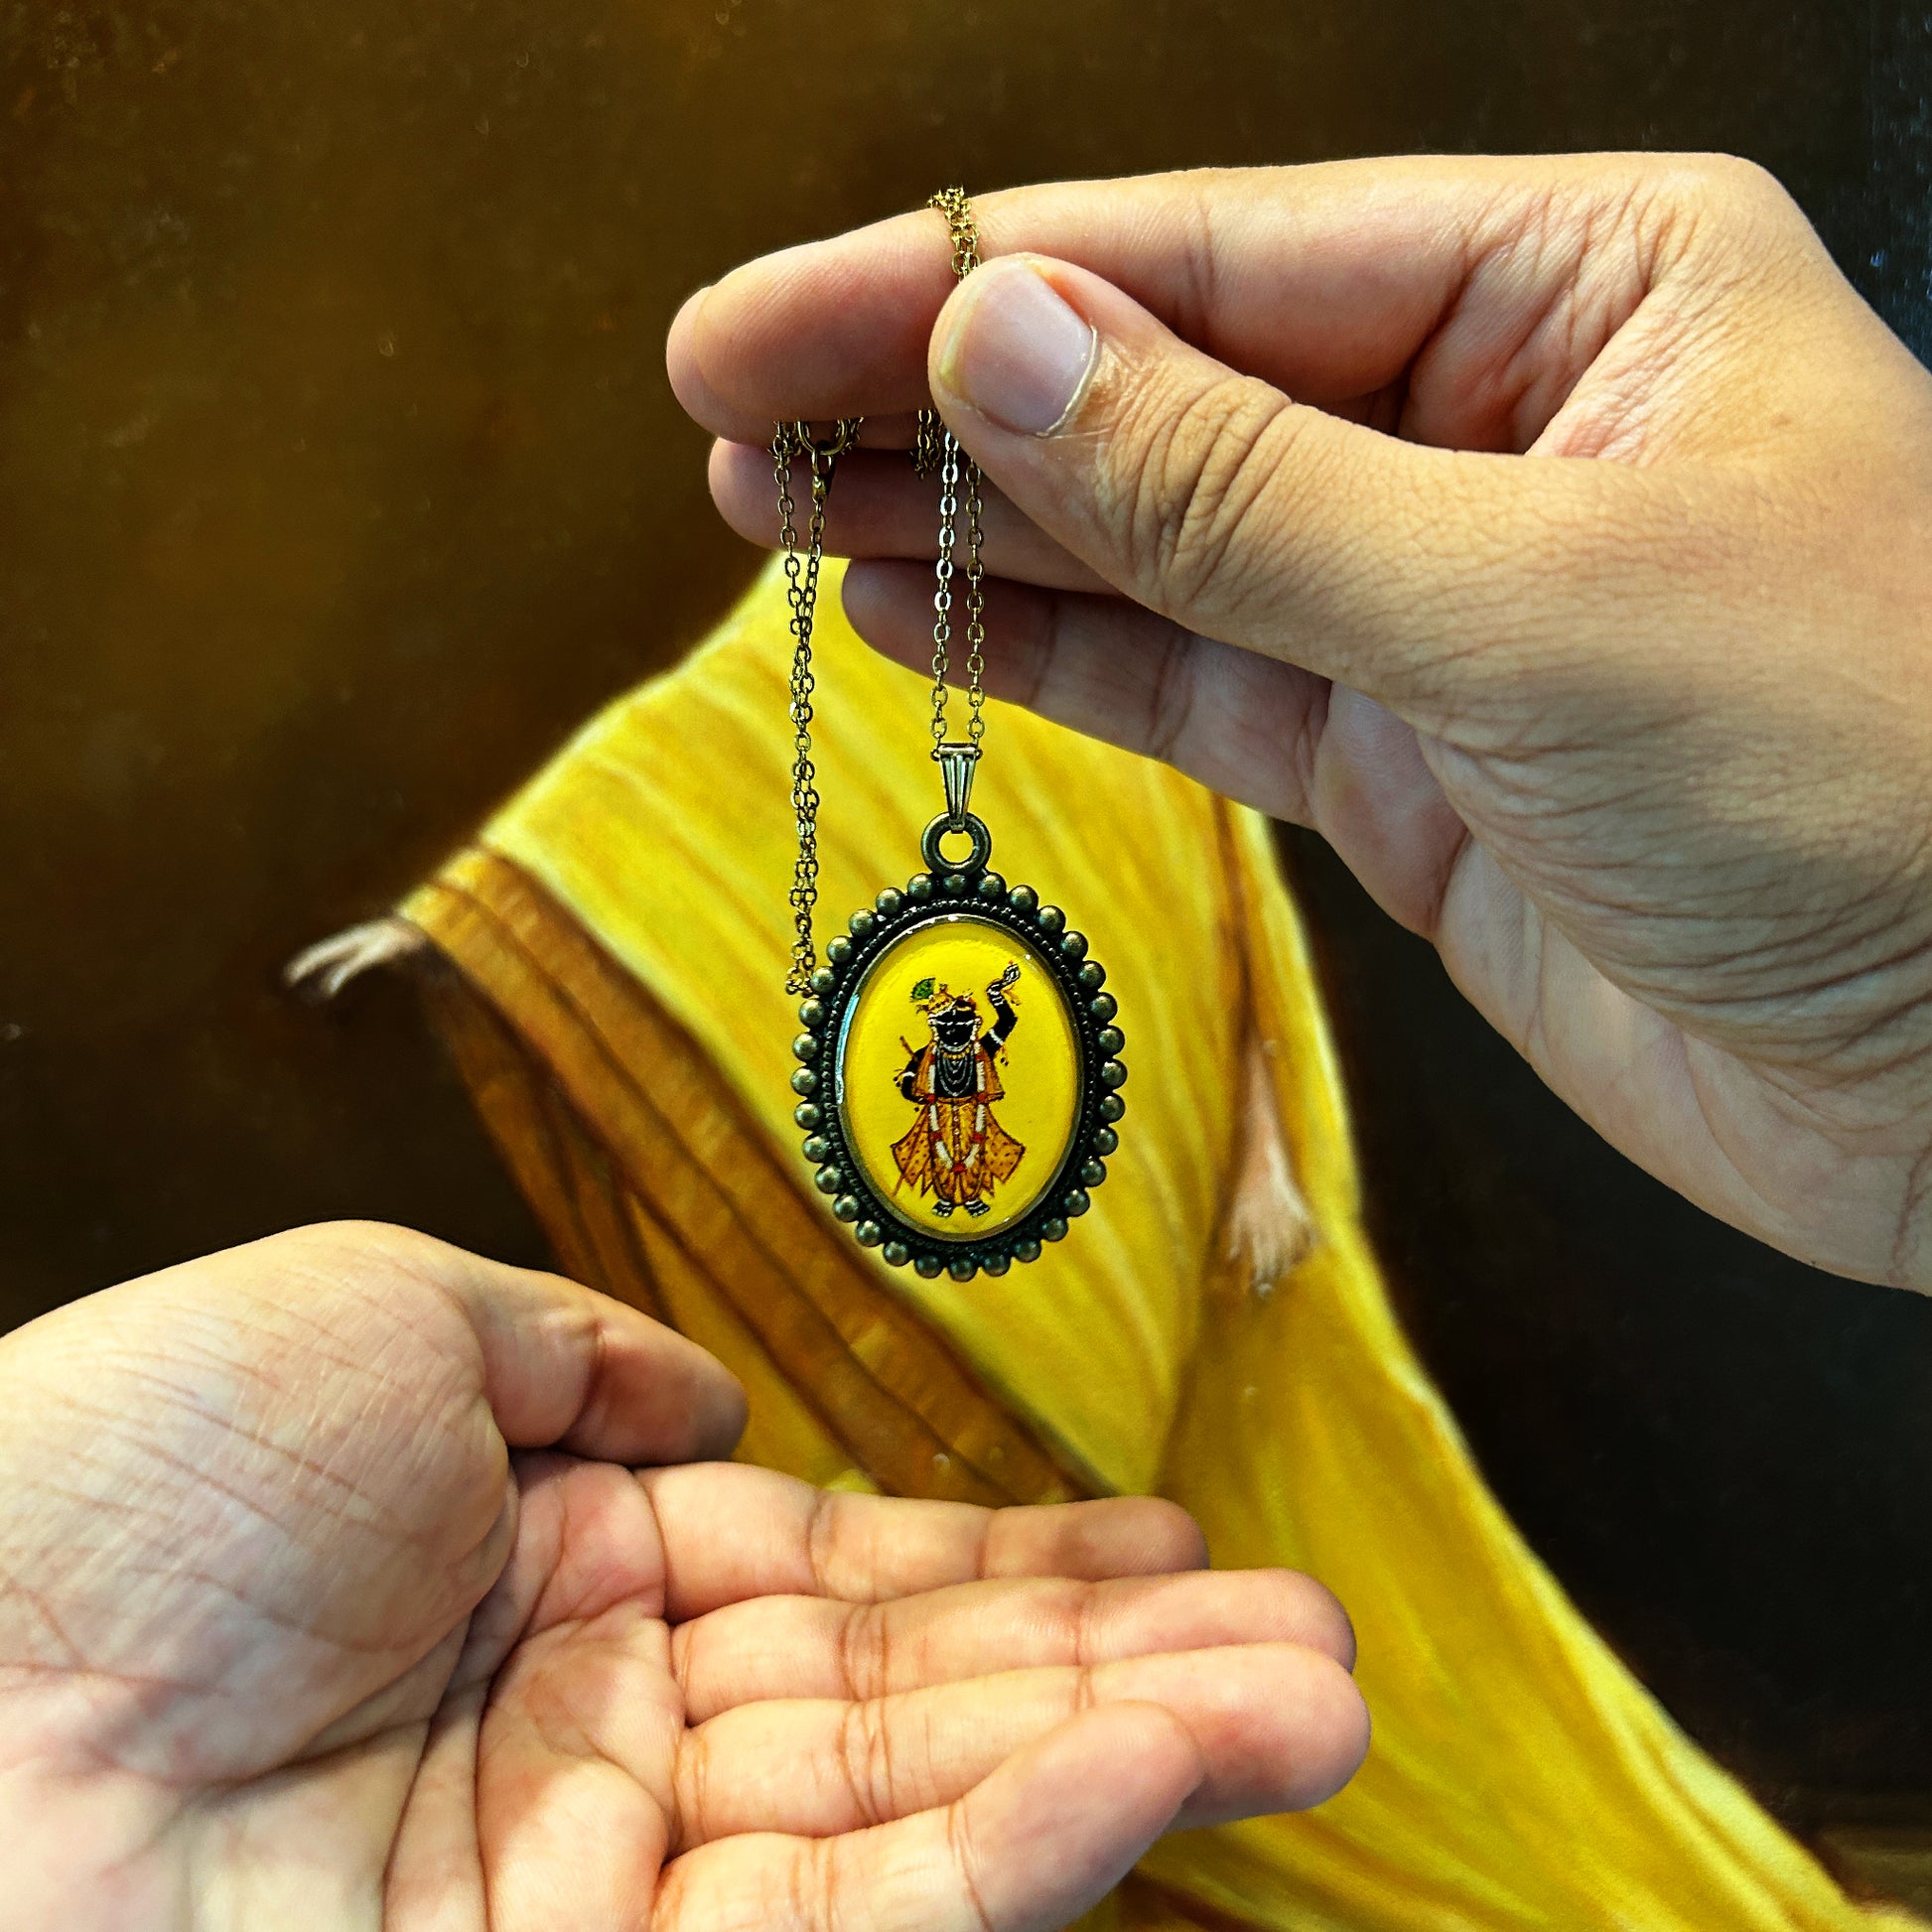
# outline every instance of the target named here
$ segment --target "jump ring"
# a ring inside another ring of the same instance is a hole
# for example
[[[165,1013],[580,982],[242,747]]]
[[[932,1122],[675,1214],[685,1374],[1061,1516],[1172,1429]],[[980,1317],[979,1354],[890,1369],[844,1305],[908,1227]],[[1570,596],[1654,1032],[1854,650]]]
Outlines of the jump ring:
[[[955,826],[947,813],[942,812],[931,820],[921,838],[921,854],[928,871],[935,873],[955,871],[984,871],[991,857],[992,837],[983,820],[976,813],[966,813],[961,824]],[[946,834],[962,832],[972,840],[972,852],[966,860],[954,861],[946,858],[941,851],[941,843]]]

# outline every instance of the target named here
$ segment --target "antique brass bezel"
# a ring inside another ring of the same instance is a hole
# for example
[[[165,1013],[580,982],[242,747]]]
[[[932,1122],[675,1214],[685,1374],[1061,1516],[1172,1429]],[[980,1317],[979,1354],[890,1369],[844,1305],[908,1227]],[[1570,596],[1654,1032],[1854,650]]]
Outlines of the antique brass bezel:
[[[832,1211],[863,1246],[880,1249],[884,1261],[930,1279],[945,1275],[962,1282],[1037,1259],[1045,1244],[1064,1238],[1070,1221],[1089,1210],[1091,1190],[1106,1179],[1106,1159],[1116,1150],[1127,1075],[1114,996],[1104,991],[1105,968],[1088,956],[1085,935],[1067,929],[1064,914],[1027,886],[1015,886],[970,860],[961,867],[937,866],[878,895],[874,906],[852,914],[846,934],[831,940],[800,1010],[792,1088],[801,1097],[794,1114],[818,1190],[832,1197]],[[1076,1036],[1080,1078],[1075,1124],[1053,1177],[1025,1216],[984,1237],[964,1229],[956,1236],[909,1222],[874,1186],[848,1142],[839,1091],[840,1064],[849,1013],[871,967],[908,933],[960,913],[1010,931],[1045,961]]]

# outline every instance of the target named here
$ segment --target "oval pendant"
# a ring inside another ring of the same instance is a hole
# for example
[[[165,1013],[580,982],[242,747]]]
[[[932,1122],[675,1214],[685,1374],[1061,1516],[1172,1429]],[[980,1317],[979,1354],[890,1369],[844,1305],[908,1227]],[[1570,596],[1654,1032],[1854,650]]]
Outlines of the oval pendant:
[[[940,864],[851,916],[848,935],[833,940],[800,1012],[795,1115],[819,1190],[833,1196],[833,1213],[891,1264],[964,1281],[1034,1260],[1086,1209],[1117,1144],[1126,1075],[1114,997],[1104,991],[1105,972],[1058,908],[977,865],[951,869]]]

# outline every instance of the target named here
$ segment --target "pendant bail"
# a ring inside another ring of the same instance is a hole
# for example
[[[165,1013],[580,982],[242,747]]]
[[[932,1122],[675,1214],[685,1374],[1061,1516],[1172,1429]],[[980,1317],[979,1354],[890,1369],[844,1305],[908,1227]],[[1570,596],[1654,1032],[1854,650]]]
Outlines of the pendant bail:
[[[954,832],[965,830],[975,766],[981,755],[980,747],[974,743],[943,742],[934,749],[933,758],[940,763],[947,810],[947,830]]]

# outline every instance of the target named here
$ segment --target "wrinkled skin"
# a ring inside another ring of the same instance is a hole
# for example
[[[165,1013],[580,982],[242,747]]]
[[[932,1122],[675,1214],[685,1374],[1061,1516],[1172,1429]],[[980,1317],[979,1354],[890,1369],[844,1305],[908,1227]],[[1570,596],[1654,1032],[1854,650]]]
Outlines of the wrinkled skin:
[[[865,414],[868,445],[839,466],[827,545],[852,556],[846,607],[872,642],[913,664],[929,653],[932,493],[895,454],[928,393],[988,478],[989,688],[1322,833],[1386,908],[1435,942],[1455,982],[1565,1099],[1649,1171],[1734,1224],[1829,1270],[1925,1289],[1932,1271],[1932,380],[1846,284],[1787,196],[1756,168],[1719,157],[1578,156],[1547,159],[1410,159],[1021,189],[977,202],[989,264],[954,291],[940,217],[919,212],[742,268],[687,303],[671,334],[670,374],[683,402],[717,436],[713,492],[744,533],[771,544],[768,418]]]
[[[93,1296],[0,1340],[0,1840],[6,1847],[5,1923],[20,1932],[390,1928],[390,1932],[751,1932],[1047,1928],[1084,1909],[1169,1826],[1315,1802],[1350,1774],[1366,1742],[1346,1618],[1318,1586],[1285,1573],[1204,1574],[1199,1532],[1170,1504],[1126,1501],[1005,1512],[825,1494],[767,1472],[717,1462],[743,1425],[741,1391],[703,1351],[627,1309],[560,1280],[499,1267],[395,1228],[345,1225],[279,1236]]]

